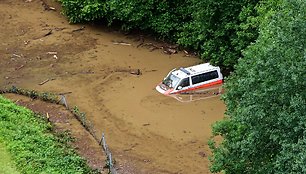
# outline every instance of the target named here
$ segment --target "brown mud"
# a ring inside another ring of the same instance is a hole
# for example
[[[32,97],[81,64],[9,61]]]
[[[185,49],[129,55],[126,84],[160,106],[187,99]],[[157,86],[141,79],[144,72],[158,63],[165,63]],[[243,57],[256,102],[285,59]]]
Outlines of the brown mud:
[[[209,173],[209,161],[207,157],[209,153],[207,142],[211,134],[210,124],[223,118],[225,107],[222,101],[217,97],[189,102],[180,102],[173,98],[164,96],[158,93],[154,88],[171,69],[177,67],[194,65],[201,61],[197,58],[187,57],[182,53],[168,55],[159,49],[152,51],[145,47],[137,47],[140,43],[138,36],[127,36],[103,27],[87,25],[70,25],[65,17],[60,14],[60,6],[57,2],[50,0],[44,0],[49,5],[57,10],[46,11],[39,0],[26,1],[22,0],[0,0],[0,67],[0,86],[4,88],[14,85],[18,87],[40,91],[48,91],[56,93],[72,92],[66,96],[69,107],[78,106],[82,112],[86,112],[87,116],[94,125],[98,137],[105,132],[107,142],[117,163],[118,173],[165,173],[169,174],[180,173],[196,174]],[[140,69],[142,75],[136,75],[129,70]],[[148,43],[153,41],[145,39]],[[38,84],[47,81],[42,85]]]

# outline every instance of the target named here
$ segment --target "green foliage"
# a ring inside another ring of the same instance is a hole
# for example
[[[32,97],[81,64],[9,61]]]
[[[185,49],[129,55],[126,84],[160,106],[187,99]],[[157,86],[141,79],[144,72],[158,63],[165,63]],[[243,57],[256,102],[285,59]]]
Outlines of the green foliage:
[[[70,22],[75,23],[93,21],[100,19],[104,16],[107,10],[106,3],[102,1],[104,0],[58,0],[62,3],[63,9],[63,13],[69,18]]]
[[[12,157],[15,162],[18,169],[21,173],[27,173],[31,174],[40,173],[69,173],[73,174],[80,173],[94,173],[86,164],[86,162],[79,156],[65,143],[68,139],[66,138],[63,142],[61,138],[59,138],[50,133],[51,125],[38,117],[35,116],[34,113],[29,110],[19,106],[0,96],[0,142],[6,146],[12,155]]]
[[[227,106],[227,112],[228,118],[215,124],[213,128],[214,135],[220,135],[225,139],[219,144],[212,142],[210,144],[213,153],[211,171],[216,172],[224,171],[226,173],[257,173],[261,174],[306,173],[306,153],[305,149],[306,145],[306,80],[305,70],[306,64],[306,48],[305,44],[306,38],[306,1],[302,0],[268,0],[262,2],[258,9],[261,21],[260,26],[260,34],[258,40],[244,52],[244,58],[240,60],[234,73],[226,81],[225,87],[228,92],[224,95],[224,99]]]
[[[16,168],[15,165],[16,164],[12,161],[11,156],[2,144],[0,143],[0,173],[3,174],[19,174],[19,173]]]
[[[139,29],[144,30],[148,30],[154,33],[156,33],[162,38],[166,38],[173,41],[177,41],[176,34],[180,27],[180,25],[189,19],[190,12],[188,10],[189,1],[176,0],[172,1],[158,0],[132,0],[124,1],[110,0],[106,2],[110,8],[109,19],[110,22],[114,21],[120,21],[124,30]]]
[[[222,65],[229,68],[236,64],[237,60],[241,57],[241,51],[246,48],[249,44],[257,38],[257,25],[250,18],[256,15],[254,8],[258,1],[256,0],[237,1],[227,0],[208,0],[204,1],[200,0],[192,0],[192,19],[189,23],[185,24],[178,40],[178,43],[182,45],[199,51],[202,59],[209,60],[215,64]]]
[[[109,24],[116,23],[121,25],[123,30],[128,31],[134,29],[138,29],[148,31],[156,35],[160,38],[177,43],[182,46],[188,49],[199,52],[202,58],[206,60],[211,60],[212,63],[231,69],[241,56],[241,51],[257,38],[258,28],[257,14],[255,8],[259,0],[231,1],[233,0],[174,0],[170,1],[160,0],[127,0],[123,1],[113,0],[59,0],[62,4],[65,13],[69,18],[71,22],[79,22],[96,20],[101,19],[107,20]]]

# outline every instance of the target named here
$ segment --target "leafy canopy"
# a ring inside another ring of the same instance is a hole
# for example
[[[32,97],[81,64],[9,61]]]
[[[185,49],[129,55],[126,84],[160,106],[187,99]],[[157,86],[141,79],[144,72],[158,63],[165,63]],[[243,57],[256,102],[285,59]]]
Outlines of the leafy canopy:
[[[258,9],[261,21],[260,26],[260,34],[255,44],[251,45],[244,53],[244,57],[239,62],[234,73],[226,80],[225,87],[227,91],[224,97],[225,102],[227,106],[227,113],[228,117],[214,125],[213,130],[213,135],[220,135],[224,138],[221,143],[211,142],[210,145],[213,152],[211,171],[216,172],[224,171],[226,173],[247,173],[272,174],[306,173],[306,90],[306,74],[305,70],[306,64],[306,0],[267,0],[262,2]]]
[[[202,59],[226,68],[230,70],[241,56],[241,51],[257,38],[258,34],[257,30],[258,26],[256,19],[257,14],[254,8],[258,3],[259,0],[246,0],[242,1],[222,0],[174,0],[170,1],[160,0],[126,0],[122,1],[114,0],[59,0],[62,4],[64,12],[73,23],[94,21],[101,20],[108,21],[109,25],[115,23],[120,25],[122,29],[127,31],[135,29],[137,30],[148,31],[159,38],[167,40],[178,44],[186,49],[198,52]]]

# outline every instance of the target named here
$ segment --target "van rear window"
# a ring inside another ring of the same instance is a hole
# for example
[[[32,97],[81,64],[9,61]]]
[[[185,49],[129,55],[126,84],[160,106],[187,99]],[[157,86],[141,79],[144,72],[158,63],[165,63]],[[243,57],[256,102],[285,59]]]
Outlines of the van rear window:
[[[201,74],[196,75],[192,77],[191,77],[193,85],[194,84],[201,83],[203,82],[217,78],[218,78],[218,73],[216,69],[215,71],[213,71]]]

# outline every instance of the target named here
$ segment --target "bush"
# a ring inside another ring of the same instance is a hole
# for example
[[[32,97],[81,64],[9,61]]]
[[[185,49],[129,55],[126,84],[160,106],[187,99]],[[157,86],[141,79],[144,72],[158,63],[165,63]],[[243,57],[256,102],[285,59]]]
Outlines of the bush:
[[[145,30],[157,35],[159,38],[167,40],[180,45],[187,49],[199,52],[202,59],[211,61],[213,63],[231,69],[241,56],[241,51],[257,38],[258,21],[253,20],[257,15],[254,9],[258,2],[257,0],[236,1],[226,0],[184,0],[175,0],[171,1],[159,0],[128,0],[124,1],[112,0],[60,0],[63,6],[64,12],[73,23],[100,20],[107,20],[110,24],[115,23],[120,24],[123,30],[128,31],[134,29]]]
[[[227,113],[228,117],[214,125],[213,130],[214,135],[220,135],[224,138],[222,144],[216,144],[212,141],[210,145],[213,151],[211,172],[216,172],[225,171],[225,173],[275,174],[292,173],[306,173],[306,155],[305,151],[306,145],[306,91],[305,71],[306,63],[306,48],[305,44],[306,38],[306,1],[302,0],[269,0],[264,2],[265,4],[259,8],[260,16],[263,20],[260,26],[260,34],[258,40],[244,52],[244,58],[239,62],[233,75],[226,80],[225,87],[227,91],[224,96],[225,102],[227,106]]]

